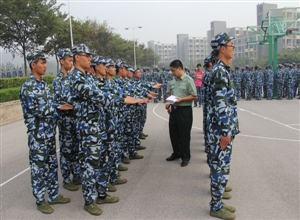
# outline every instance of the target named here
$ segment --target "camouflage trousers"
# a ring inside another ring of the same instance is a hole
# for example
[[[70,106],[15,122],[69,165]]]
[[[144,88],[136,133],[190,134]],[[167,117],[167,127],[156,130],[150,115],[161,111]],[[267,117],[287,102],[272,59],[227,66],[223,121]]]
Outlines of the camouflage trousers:
[[[125,117],[125,128],[124,132],[126,137],[126,144],[128,151],[129,157],[133,157],[137,154],[136,149],[136,142],[137,136],[140,136],[137,133],[136,126],[137,128],[136,118],[137,120],[136,112],[135,114],[136,109],[134,106],[130,106],[127,110],[127,113]]]
[[[78,141],[76,138],[76,126],[74,117],[70,116],[61,116],[59,120],[58,121],[59,135],[60,153],[60,166],[64,184],[72,182],[71,181],[70,176],[72,173],[73,177],[73,181],[80,180],[81,178],[81,174],[78,153],[79,155],[79,148]]]
[[[217,211],[222,208],[222,196],[229,178],[230,168],[231,156],[234,136],[227,147],[223,150],[220,149],[220,136],[213,134],[209,133],[208,136],[209,144],[210,169],[211,187],[211,194],[212,200],[211,198],[210,206],[212,211]]]
[[[267,87],[267,99],[270,100],[273,98],[273,84],[268,84]]]
[[[284,89],[284,88],[282,83],[277,83],[277,95],[279,99],[283,97]]]
[[[287,88],[287,99],[291,100],[292,98],[293,100],[294,94],[294,87],[290,85],[288,85]]]
[[[28,133],[29,158],[31,175],[31,183],[33,195],[36,199],[36,203],[38,204],[44,201],[44,197],[46,192],[48,193],[48,200],[49,202],[55,199],[58,195],[58,189],[59,191],[58,182],[58,173],[57,175],[58,165],[56,151],[55,140],[55,136],[51,137],[47,137],[42,139],[36,137],[32,134]]]
[[[121,158],[122,152],[118,142],[116,141],[114,141],[108,144],[112,145],[110,146],[111,150],[108,155],[108,162],[107,173],[108,171],[107,181],[112,184],[116,182],[118,178],[118,172],[119,174],[118,168]]]
[[[167,97],[167,84],[164,84],[162,88],[163,90],[163,100],[166,101]]]
[[[241,85],[239,84],[237,85],[235,85],[234,92],[237,100],[241,99],[240,98],[241,92]]]
[[[249,100],[252,98],[252,88],[253,88],[251,84],[247,85],[246,86],[246,99]]]
[[[80,141],[79,148],[79,155],[80,159],[81,171],[82,190],[84,199],[86,204],[90,204],[94,199],[95,194],[94,187],[99,191],[101,186],[105,187],[102,179],[98,177],[100,172],[101,165],[103,158],[102,152],[104,151],[103,142],[103,131],[101,131],[99,123],[96,121],[88,121],[84,118],[77,120],[76,126],[77,134]]]
[[[158,95],[159,91],[158,89],[153,89],[153,92],[158,94],[153,98],[155,104],[156,103],[158,102],[158,98],[159,94]]]
[[[262,98],[262,85],[258,85],[256,88],[256,99],[261,100]]]

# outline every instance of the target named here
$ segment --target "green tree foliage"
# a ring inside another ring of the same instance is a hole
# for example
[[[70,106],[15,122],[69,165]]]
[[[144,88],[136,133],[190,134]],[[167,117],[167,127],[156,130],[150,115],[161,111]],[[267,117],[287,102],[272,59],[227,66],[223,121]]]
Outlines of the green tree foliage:
[[[300,48],[297,48],[293,49],[283,49],[280,53],[279,51],[278,58],[278,64],[291,63],[299,63],[300,61]]]
[[[53,31],[55,30],[56,22],[56,15],[60,8],[60,5],[56,6],[56,0],[10,0],[8,1],[0,1],[0,46],[14,54],[21,54],[24,58],[25,74],[27,74],[26,52],[36,48],[41,45],[43,45],[48,37],[53,35]]]

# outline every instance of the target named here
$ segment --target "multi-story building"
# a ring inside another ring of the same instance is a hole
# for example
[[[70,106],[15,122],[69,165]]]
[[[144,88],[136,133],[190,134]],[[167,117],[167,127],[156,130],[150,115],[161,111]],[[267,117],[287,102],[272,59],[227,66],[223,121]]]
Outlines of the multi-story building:
[[[208,54],[207,49],[207,41],[206,37],[191,37],[190,38],[188,34],[178,34],[177,37],[177,49],[178,57],[181,61],[186,62],[202,61]]]
[[[170,62],[173,60],[177,58],[177,46],[174,44],[168,44],[158,43],[160,42],[155,43],[154,41],[149,41],[148,44],[148,48],[151,48],[155,53],[157,55],[160,57],[159,62],[160,63],[165,63]],[[155,65],[156,65],[155,61],[154,64]]]

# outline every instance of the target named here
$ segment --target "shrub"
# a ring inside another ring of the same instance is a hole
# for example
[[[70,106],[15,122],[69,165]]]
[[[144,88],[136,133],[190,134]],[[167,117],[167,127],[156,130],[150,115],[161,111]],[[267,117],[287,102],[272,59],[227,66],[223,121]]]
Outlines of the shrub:
[[[19,100],[19,97],[20,87],[16,87],[12,88],[0,89],[0,103],[5,102],[16,100]],[[49,87],[52,92],[52,84],[48,84]]]
[[[17,77],[13,78],[1,78],[0,81],[0,90],[4,89],[20,87],[28,78],[29,77]],[[52,84],[53,80],[56,75],[53,75],[47,74],[43,76],[43,78],[48,84]]]

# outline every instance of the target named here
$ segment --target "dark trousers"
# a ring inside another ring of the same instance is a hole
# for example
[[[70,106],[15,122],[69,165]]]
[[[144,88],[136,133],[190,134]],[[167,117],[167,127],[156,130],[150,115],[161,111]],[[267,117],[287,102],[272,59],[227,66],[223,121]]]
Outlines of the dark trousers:
[[[173,149],[173,154],[176,156],[181,157],[182,160],[190,160],[190,142],[191,136],[190,134],[192,126],[193,120],[193,114],[191,106],[187,106],[181,107],[172,105],[172,107],[169,119],[169,131],[171,142]]]

